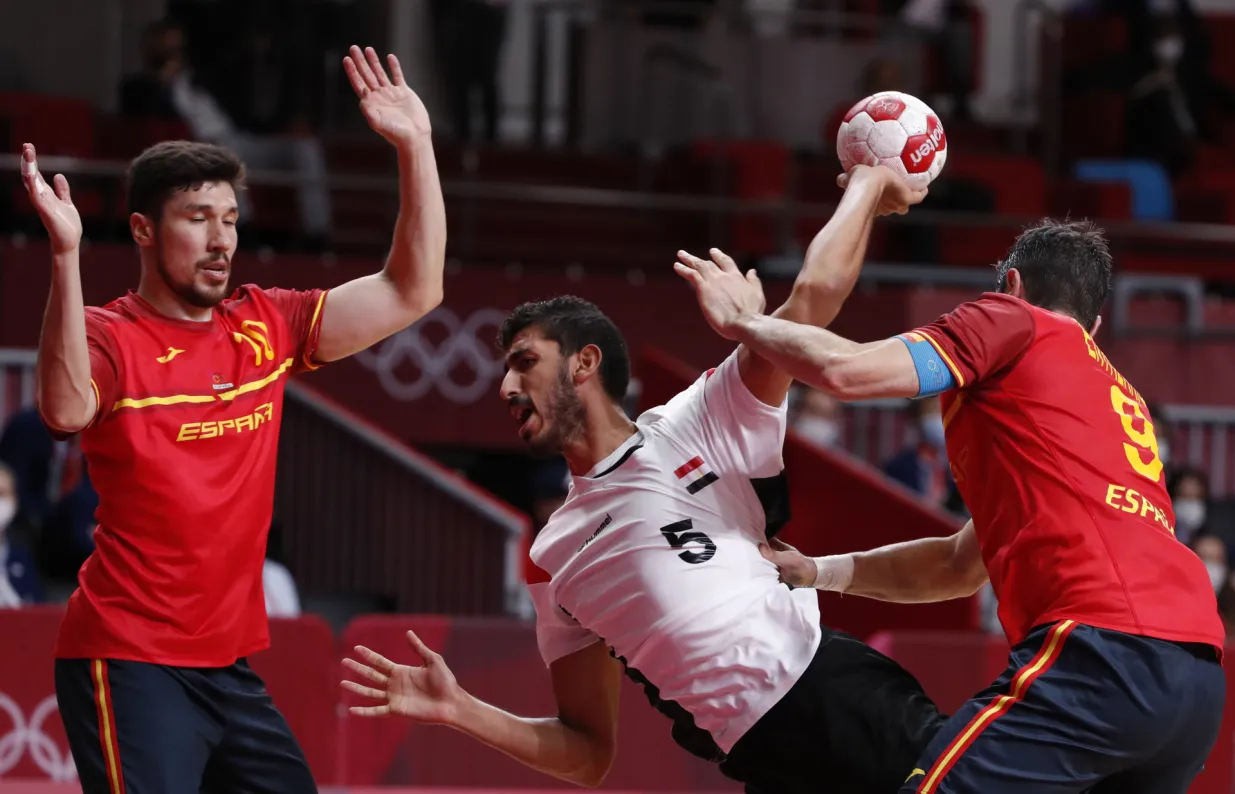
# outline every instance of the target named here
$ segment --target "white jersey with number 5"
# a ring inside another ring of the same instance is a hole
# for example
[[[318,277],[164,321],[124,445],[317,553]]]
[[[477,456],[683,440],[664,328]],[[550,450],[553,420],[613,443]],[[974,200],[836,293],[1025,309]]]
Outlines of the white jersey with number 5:
[[[585,476],[573,478],[567,499],[536,538],[530,553],[537,570],[528,585],[537,610],[538,646],[547,665],[600,640],[622,661],[629,676],[644,686],[654,705],[674,720],[674,738],[687,749],[706,757],[727,751],[791,688],[808,665],[821,639],[817,593],[812,589],[792,590],[779,582],[776,567],[761,557],[758,547],[768,529],[769,515],[785,512],[782,448],[786,427],[786,408],[762,404],[740,380],[736,352],[665,405],[645,412],[637,419],[638,432]]]

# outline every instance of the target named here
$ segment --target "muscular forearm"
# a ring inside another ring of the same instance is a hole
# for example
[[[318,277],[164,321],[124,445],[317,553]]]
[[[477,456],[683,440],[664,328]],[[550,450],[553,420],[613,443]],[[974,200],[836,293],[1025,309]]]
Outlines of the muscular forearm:
[[[825,326],[832,322],[855,285],[863,263],[882,189],[879,172],[869,171],[849,186],[831,219],[815,236],[807,250],[803,266],[788,300],[773,316],[817,326]]]
[[[937,537],[919,539],[854,554],[854,575],[847,592],[875,599],[903,603],[920,603],[942,601],[972,595],[974,587],[956,566],[953,539]]]
[[[958,546],[957,536],[920,539],[886,546],[865,552],[816,558],[817,574],[815,586],[820,589],[833,590],[883,601],[902,603],[927,603],[965,597],[973,594],[986,579],[984,567],[966,558]]]
[[[432,144],[428,135],[398,146],[398,164],[400,180],[400,206],[391,249],[382,274],[392,283],[403,300],[410,305],[432,308],[441,302],[443,291],[443,275],[447,232],[445,208]]]
[[[53,254],[51,289],[45,313],[39,345],[37,365],[37,402],[40,413],[47,423],[58,430],[76,433],[88,424],[96,411],[97,403],[91,384],[90,360],[86,334],[84,304],[81,286],[78,249]]]
[[[455,728],[529,767],[563,780],[585,786],[598,786],[607,774],[612,758],[612,748],[607,748],[601,740],[594,739],[585,732],[571,727],[558,718],[528,718],[518,717],[468,695],[460,709]]]
[[[845,356],[858,352],[862,346],[822,328],[764,315],[746,315],[735,329],[737,341],[751,349],[754,353],[793,378],[809,386],[833,392],[838,391],[835,376]]]

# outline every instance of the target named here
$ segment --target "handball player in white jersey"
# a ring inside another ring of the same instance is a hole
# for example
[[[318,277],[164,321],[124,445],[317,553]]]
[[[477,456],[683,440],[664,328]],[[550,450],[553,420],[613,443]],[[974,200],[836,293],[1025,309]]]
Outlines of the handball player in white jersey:
[[[353,714],[396,714],[456,728],[540,771],[584,786],[602,783],[615,755],[620,677],[624,673],[643,686],[652,705],[672,720],[672,736],[679,745],[761,794],[896,792],[944,719],[913,677],[894,662],[849,636],[821,627],[816,591],[786,587],[760,549],[788,519],[782,456],[789,378],[741,346],[677,397],[630,422],[620,406],[630,378],[629,356],[621,333],[597,307],[576,297],[522,304],[506,320],[499,338],[509,366],[500,390],[522,439],[537,453],[564,455],[573,475],[569,495],[537,537],[530,552],[538,574],[528,585],[537,609],[537,641],[550,673],[559,714],[546,718],[522,718],[476,700],[458,686],[444,660],[409,632],[409,640],[424,666],[398,665],[363,647],[344,663],[365,681],[343,684],[378,705],[352,707]],[[837,212],[812,243],[793,293],[776,315],[818,325],[829,324],[856,282],[874,216],[905,211],[923,198],[885,168],[856,168]],[[732,260],[714,249],[711,258],[724,268],[735,268]]]

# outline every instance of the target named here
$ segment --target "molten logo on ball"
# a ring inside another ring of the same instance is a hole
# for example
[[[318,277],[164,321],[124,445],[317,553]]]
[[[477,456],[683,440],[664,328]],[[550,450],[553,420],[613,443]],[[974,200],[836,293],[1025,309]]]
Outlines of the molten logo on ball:
[[[922,101],[910,95],[897,92],[881,92],[859,102],[847,113],[838,133],[837,152],[845,172],[860,164],[872,166],[882,164],[903,176],[916,187],[925,187],[941,172],[947,157],[947,141],[942,125],[934,112]]]

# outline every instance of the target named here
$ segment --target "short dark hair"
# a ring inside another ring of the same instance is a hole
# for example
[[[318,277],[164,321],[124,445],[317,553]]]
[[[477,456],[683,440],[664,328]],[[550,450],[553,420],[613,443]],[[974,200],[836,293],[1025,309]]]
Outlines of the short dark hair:
[[[139,213],[156,219],[160,217],[165,203],[172,194],[178,191],[195,189],[206,183],[230,183],[236,191],[244,189],[245,172],[244,165],[237,155],[225,148],[211,144],[182,140],[161,142],[146,149],[131,162],[127,175],[127,205],[130,213]]]
[[[514,309],[501,326],[498,338],[499,347],[504,351],[508,351],[516,336],[528,328],[535,328],[547,339],[557,342],[563,356],[573,355],[588,345],[596,345],[602,353],[600,372],[602,384],[609,397],[617,403],[624,399],[630,380],[630,359],[625,340],[618,328],[599,308],[590,302],[574,296],[560,296],[548,300],[524,303]]]
[[[1033,305],[1070,314],[1088,330],[1093,326],[1112,288],[1112,259],[1107,242],[1101,229],[1090,221],[1058,221],[1046,219],[1021,233],[1014,243],[1005,259],[997,265],[999,292],[1005,290],[1007,272],[1014,267],[1020,272],[1024,286],[1025,299]]]

